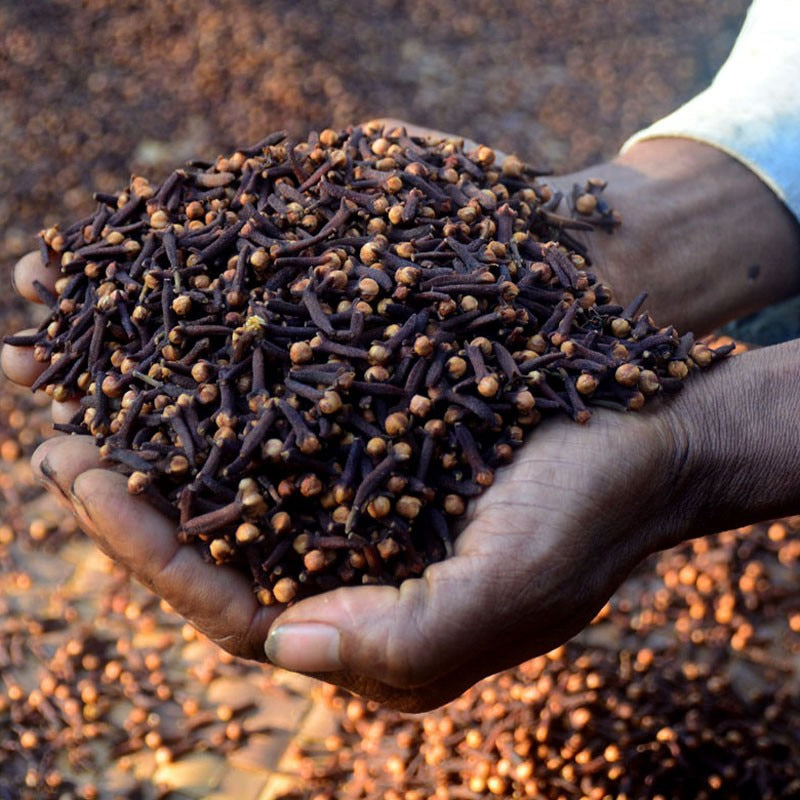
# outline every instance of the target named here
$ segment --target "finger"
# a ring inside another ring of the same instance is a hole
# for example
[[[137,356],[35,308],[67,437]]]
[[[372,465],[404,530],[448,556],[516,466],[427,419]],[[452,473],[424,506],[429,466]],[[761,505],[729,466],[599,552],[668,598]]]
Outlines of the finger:
[[[37,361],[33,358],[33,351],[31,347],[5,344],[0,352],[0,367],[5,375],[15,383],[25,386],[31,386],[41,374],[50,364]],[[80,407],[78,399],[65,401],[53,401],[51,409],[53,422],[69,422]],[[23,336],[34,333],[36,329],[27,329],[19,332],[19,335]]]
[[[72,484],[71,497],[90,536],[113,558],[127,566],[138,580],[169,603],[174,609],[210,638],[232,653],[245,658],[265,659],[263,644],[270,626],[280,610],[263,607],[257,602],[248,579],[236,570],[207,563],[196,548],[179,543],[175,524],[141,498],[128,493],[126,477],[103,469],[91,469],[78,475]]]
[[[31,458],[31,466],[35,477],[59,502],[70,513],[75,514],[75,509],[70,496],[70,486],[79,473],[99,465],[99,456],[98,449],[90,436],[57,436],[47,440],[36,449]]]
[[[35,478],[64,497],[69,497],[70,488],[75,479],[80,473],[100,466],[99,451],[91,436],[57,436],[44,442],[36,449],[31,458],[31,465]]]
[[[0,352],[0,367],[5,375],[12,381],[22,386],[31,386],[49,364],[34,361],[31,348],[5,344]],[[51,415],[54,423],[66,423],[72,420],[80,407],[80,402],[76,399],[65,401],[53,401],[51,405]],[[26,334],[26,330],[20,333]]]
[[[395,129],[404,129],[409,136],[426,139],[434,141],[455,139],[463,141],[466,150],[475,149],[478,145],[474,140],[461,136],[436,129],[411,123],[397,118],[388,117],[371,120],[364,126],[377,127],[381,127],[388,132]]]
[[[470,663],[457,668],[452,672],[440,675],[430,683],[423,686],[409,688],[392,686],[381,681],[350,671],[341,671],[330,673],[305,673],[322,681],[335,684],[350,692],[377,702],[385,707],[408,713],[420,713],[434,709],[452,701],[477,682],[488,675],[500,671],[509,664],[494,669],[490,667],[477,668]]]
[[[42,255],[39,251],[33,251],[21,257],[14,267],[12,279],[16,290],[22,297],[34,302],[41,302],[40,296],[35,287],[35,282],[39,282],[45,287],[52,291],[57,280],[61,276],[55,263],[43,264]]]
[[[469,151],[475,150],[481,145],[477,141],[471,138],[437,129],[418,125],[395,117],[382,117],[370,121],[364,126],[380,127],[387,131],[403,128],[409,136],[426,139],[431,141],[454,140],[462,140],[464,150]],[[505,153],[499,150],[495,150],[495,159],[500,160],[506,157]]]
[[[338,682],[342,676],[361,676],[362,685],[359,690],[376,683],[404,690],[423,687],[463,668],[472,676],[463,685],[474,679],[475,667],[466,663],[480,658],[491,646],[503,609],[492,598],[492,579],[479,556],[452,559],[429,567],[423,577],[406,581],[400,587],[368,586],[341,589],[306,599],[289,608],[276,620],[265,646],[269,661],[291,670],[313,673],[335,673]],[[485,590],[484,579],[490,588]]]
[[[51,415],[54,423],[67,423],[71,421],[80,408],[80,404],[78,400],[71,400],[69,401],[53,401],[51,405]]]
[[[33,351],[31,347],[4,344],[0,356],[0,365],[8,378],[16,383],[26,386],[31,386],[49,364],[36,361],[33,357]],[[26,335],[35,333],[37,329],[26,329],[19,332],[19,335]]]

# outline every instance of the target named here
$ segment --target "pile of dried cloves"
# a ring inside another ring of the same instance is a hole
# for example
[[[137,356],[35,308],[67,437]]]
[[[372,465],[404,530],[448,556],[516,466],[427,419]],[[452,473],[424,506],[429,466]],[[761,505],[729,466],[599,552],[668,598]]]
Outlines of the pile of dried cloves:
[[[643,296],[626,309],[613,303],[610,292],[587,271],[587,255],[569,231],[619,223],[595,182],[574,190],[571,217],[557,213],[562,198],[514,155],[498,161],[488,146],[467,150],[459,140],[429,141],[370,125],[339,132],[327,129],[295,142],[281,132],[211,163],[192,162],[157,186],[136,175],[119,195],[98,195],[96,212],[62,231],[54,227],[42,232],[43,258],[61,265],[55,292],[38,287],[52,313],[35,335],[8,340],[33,346],[36,358],[49,364],[35,384],[59,400],[79,396],[82,408],[62,431],[94,435],[107,464],[127,474],[130,492],[141,493],[176,518],[182,540],[199,545],[215,562],[236,564],[251,573],[261,603],[285,602],[341,585],[400,582],[451,553],[454,524],[545,414],[561,413],[585,423],[588,403],[636,410],[651,396],[676,389],[689,371],[725,355],[638,314]]]

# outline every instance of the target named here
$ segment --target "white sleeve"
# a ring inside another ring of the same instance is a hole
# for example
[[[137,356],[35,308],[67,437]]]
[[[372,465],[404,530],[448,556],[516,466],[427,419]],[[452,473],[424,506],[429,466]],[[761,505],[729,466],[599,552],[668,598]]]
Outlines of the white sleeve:
[[[745,164],[765,182],[800,221],[800,0],[754,0],[733,50],[709,87],[677,110],[630,138],[623,146],[623,151],[642,139],[667,136],[690,138],[716,146]]]

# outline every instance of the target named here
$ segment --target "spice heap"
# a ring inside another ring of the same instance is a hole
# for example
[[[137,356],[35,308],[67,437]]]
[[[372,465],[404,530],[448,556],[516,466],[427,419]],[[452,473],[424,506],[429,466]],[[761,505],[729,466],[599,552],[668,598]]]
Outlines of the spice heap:
[[[343,584],[398,583],[451,552],[454,524],[546,413],[564,413],[580,423],[590,418],[587,402],[636,411],[649,396],[676,389],[692,368],[706,366],[723,354],[638,314],[644,295],[623,309],[587,269],[587,255],[569,230],[619,222],[600,196],[603,185],[591,182],[572,193],[574,218],[557,213],[562,196],[536,180],[537,173],[512,155],[498,164],[490,147],[466,151],[459,140],[426,141],[370,125],[341,132],[328,129],[295,143],[279,133],[211,164],[194,162],[156,186],[135,175],[126,191],[100,196],[96,212],[63,231],[52,227],[41,234],[44,258],[60,261],[62,275],[53,293],[38,287],[52,314],[32,337],[10,337],[12,343],[33,345],[36,358],[49,364],[35,384],[59,400],[81,397],[81,410],[63,430],[94,435],[107,462],[129,475],[129,491],[143,494],[176,517],[183,541],[198,543],[212,560],[250,569],[262,603],[285,602]]]

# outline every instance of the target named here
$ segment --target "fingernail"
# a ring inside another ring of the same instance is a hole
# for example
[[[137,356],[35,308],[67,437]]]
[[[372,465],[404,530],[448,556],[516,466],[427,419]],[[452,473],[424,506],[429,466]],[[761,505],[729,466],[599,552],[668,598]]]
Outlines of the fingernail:
[[[36,474],[36,480],[48,490],[55,491],[65,500],[70,501],[70,499],[59,484],[57,478],[57,474],[46,457],[39,464],[38,472]]]
[[[50,464],[48,459],[46,457],[39,463],[39,469],[45,481],[56,484],[56,475],[55,471]]]
[[[340,636],[337,629],[328,625],[317,623],[288,623],[279,626],[270,632],[265,643],[265,653],[270,662],[280,667],[299,672],[328,672],[343,669],[339,654],[340,644]]]
[[[75,490],[75,485],[74,481],[70,488],[69,499],[77,511],[81,513],[89,520],[92,520],[82,499],[78,495]]]

